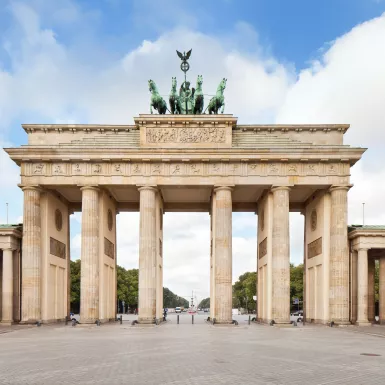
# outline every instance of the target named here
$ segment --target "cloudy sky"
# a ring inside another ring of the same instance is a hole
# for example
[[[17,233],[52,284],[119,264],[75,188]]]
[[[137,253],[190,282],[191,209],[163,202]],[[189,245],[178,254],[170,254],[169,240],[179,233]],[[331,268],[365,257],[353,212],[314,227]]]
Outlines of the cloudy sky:
[[[215,89],[221,77],[227,77],[226,112],[236,115],[241,123],[351,123],[351,128],[345,136],[345,143],[369,148],[362,161],[352,168],[352,181],[355,185],[349,194],[349,223],[362,223],[362,202],[366,202],[365,223],[385,225],[385,0],[326,0],[320,1],[252,0],[220,0],[184,2],[173,0],[30,0],[18,1],[0,0],[0,147],[18,146],[28,141],[20,123],[90,123],[131,124],[135,115],[148,112],[149,97],[147,83],[148,78],[155,79],[162,93],[169,93],[171,76],[180,76],[179,63],[174,51],[193,49],[191,61],[191,78],[195,79],[197,74],[203,74],[205,90]],[[166,213],[164,227],[164,282],[172,291],[186,297],[193,289],[199,299],[209,294],[209,214]],[[233,215],[233,279],[256,268],[256,215],[248,213]],[[8,158],[7,154],[0,150],[0,223],[6,223],[6,202],[10,204],[9,217],[11,222],[22,221],[22,193],[17,187],[19,170]],[[118,263],[128,268],[138,267],[138,215],[120,213],[118,217]],[[291,262],[298,264],[302,258],[302,220],[300,215],[291,213]],[[80,216],[78,212],[71,217],[72,260],[80,257]]]

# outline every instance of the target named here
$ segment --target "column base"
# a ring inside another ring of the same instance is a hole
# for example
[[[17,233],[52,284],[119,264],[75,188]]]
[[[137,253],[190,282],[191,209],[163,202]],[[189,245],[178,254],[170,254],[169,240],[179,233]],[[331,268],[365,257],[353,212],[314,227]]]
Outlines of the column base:
[[[27,325],[36,324],[37,322],[41,322],[41,320],[29,319],[27,320],[22,320],[18,323],[21,325]]]
[[[138,324],[155,324],[155,318],[150,319],[146,318],[138,318]]]
[[[10,326],[15,324],[16,323],[12,320],[2,320],[1,322],[0,320],[0,324],[3,326]]]
[[[349,326],[353,324],[349,321],[333,321],[334,323],[334,325],[339,326]]]
[[[80,317],[79,323],[82,324],[95,324],[97,320],[98,319],[81,319]]]
[[[221,320],[223,321],[215,319],[215,325],[229,325],[233,323],[233,320],[227,321],[229,320]]]
[[[356,321],[355,325],[358,326],[373,326],[371,325],[373,324],[368,321]]]

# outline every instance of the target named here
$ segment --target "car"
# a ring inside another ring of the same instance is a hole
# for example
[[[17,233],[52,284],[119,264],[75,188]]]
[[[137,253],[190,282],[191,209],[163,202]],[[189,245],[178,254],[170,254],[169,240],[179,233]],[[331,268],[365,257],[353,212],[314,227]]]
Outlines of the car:
[[[182,312],[181,307],[176,307],[175,309],[175,313],[181,313]]]
[[[205,308],[204,311],[205,312],[209,312],[209,309]]]

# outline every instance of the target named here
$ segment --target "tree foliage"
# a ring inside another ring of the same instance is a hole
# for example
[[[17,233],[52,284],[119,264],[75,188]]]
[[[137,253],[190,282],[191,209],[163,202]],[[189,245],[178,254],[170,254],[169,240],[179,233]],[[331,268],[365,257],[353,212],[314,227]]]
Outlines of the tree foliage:
[[[189,306],[189,302],[185,299],[182,297],[180,297],[175,294],[170,290],[169,289],[164,287],[163,290],[163,304],[164,308],[168,308],[183,307],[188,308]]]
[[[233,286],[233,308],[244,308],[248,310],[255,310],[256,306],[256,302],[253,298],[253,296],[256,296],[257,274],[256,272],[246,272],[240,276]]]
[[[77,261],[70,261],[70,297],[71,311],[75,313],[79,313],[80,299],[80,287],[81,269],[81,265],[80,260],[75,260]]]
[[[249,312],[256,309],[256,302],[252,297],[256,296],[257,280],[257,272],[246,272],[240,276],[233,286],[233,308],[246,308]],[[290,263],[290,292],[291,304],[294,298],[298,298],[301,306],[303,299],[303,276],[304,268],[303,264],[296,266]],[[199,307],[204,308],[210,308],[210,298],[207,298],[202,300]],[[378,274],[377,270],[375,274]]]
[[[120,302],[124,301],[126,306],[134,309],[138,307],[138,291],[139,269],[133,269],[127,270],[121,266],[117,266],[117,298]]]
[[[293,302],[294,298],[298,298],[299,302],[300,308],[302,308],[303,300],[303,283],[304,265],[300,264],[297,266],[292,265],[294,264],[290,264],[290,293],[291,305],[293,308]],[[298,305],[294,305],[294,308],[297,308]]]
[[[198,307],[201,308],[205,309],[206,308],[210,308],[210,299],[209,297],[204,299],[199,303]]]
[[[130,308],[135,310],[138,306],[138,291],[139,269],[130,269],[128,270],[120,266],[117,266],[117,298],[121,311],[122,301],[125,301],[125,309]],[[71,292],[70,293],[71,311],[78,313],[80,309],[80,289],[81,267],[80,259],[75,261],[70,261]],[[186,299],[179,297],[167,288],[163,288],[164,303],[164,307],[168,307],[173,308],[177,306],[188,307],[189,303]]]

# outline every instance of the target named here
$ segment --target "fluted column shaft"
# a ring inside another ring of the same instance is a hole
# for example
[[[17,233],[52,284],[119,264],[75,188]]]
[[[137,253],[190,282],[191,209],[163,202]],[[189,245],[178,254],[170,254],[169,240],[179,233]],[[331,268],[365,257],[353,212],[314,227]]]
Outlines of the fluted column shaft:
[[[144,186],[139,188],[140,196],[140,223],[139,246],[139,290],[138,319],[139,323],[152,323],[155,321],[156,313],[156,243],[156,197],[157,189],[150,186]]]
[[[3,249],[3,266],[2,289],[2,323],[13,323],[13,249]]]
[[[214,272],[215,276],[215,315],[216,323],[232,323],[232,193],[232,187],[225,187],[219,187],[215,189],[215,224],[213,237],[215,238],[215,256],[214,260],[215,266]]]
[[[290,249],[289,226],[289,196],[290,188],[285,186],[272,187],[273,199],[273,220],[272,243],[272,266],[273,284],[272,307],[272,319],[277,323],[290,323]]]
[[[22,323],[32,323],[41,320],[41,216],[40,197],[41,193],[39,188],[30,186],[23,188],[24,196],[23,227],[22,249],[23,251],[22,266]]]
[[[81,245],[81,288],[80,311],[80,323],[94,323],[99,317],[99,229],[102,224],[99,223],[99,189],[91,186],[86,186],[81,188],[82,194],[82,225],[81,232],[82,236]]]
[[[368,262],[368,318],[369,322],[373,322],[375,319],[375,259],[369,257]]]
[[[379,261],[379,316],[380,322],[381,324],[385,324],[385,257],[381,257]]]
[[[329,308],[330,320],[340,324],[349,324],[349,257],[348,248],[347,225],[347,195],[349,188],[348,186],[338,186],[330,188],[331,198],[331,217],[330,240],[330,267],[329,290]]]
[[[358,309],[357,324],[364,324],[368,323],[368,249],[359,249],[358,252],[357,277],[358,285],[358,302],[357,300]]]

